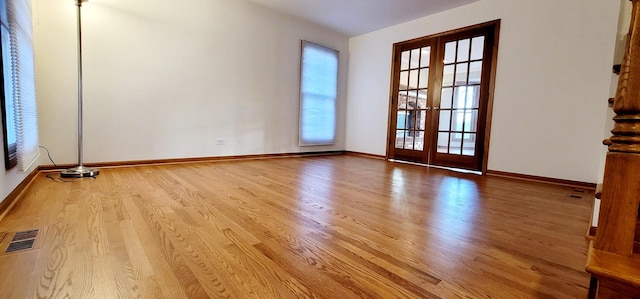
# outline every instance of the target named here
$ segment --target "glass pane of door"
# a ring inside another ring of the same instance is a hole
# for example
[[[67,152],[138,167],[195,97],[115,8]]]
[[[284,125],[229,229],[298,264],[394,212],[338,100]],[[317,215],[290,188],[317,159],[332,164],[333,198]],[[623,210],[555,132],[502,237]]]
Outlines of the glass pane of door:
[[[479,36],[471,38],[465,38],[447,42],[444,47],[443,83],[440,92],[438,137],[437,144],[437,152],[442,154],[472,156],[476,155],[476,135],[478,130],[479,104],[484,45],[485,37]]]
[[[401,59],[398,81],[398,90],[396,112],[395,140],[394,144],[395,150],[416,151],[422,152],[425,148],[425,132],[428,127],[427,124],[428,111],[427,100],[427,93],[429,86],[429,78],[431,54],[431,46],[426,46],[403,51],[400,55]]]

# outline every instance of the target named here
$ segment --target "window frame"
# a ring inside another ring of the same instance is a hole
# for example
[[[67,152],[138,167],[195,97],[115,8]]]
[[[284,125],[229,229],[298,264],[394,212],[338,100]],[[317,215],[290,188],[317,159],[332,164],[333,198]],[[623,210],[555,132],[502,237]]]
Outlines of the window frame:
[[[5,168],[7,171],[18,165],[17,150],[17,139],[14,143],[9,143],[8,134],[8,128],[10,125],[14,126],[14,132],[15,130],[15,124],[9,124],[7,115],[10,113],[14,113],[14,111],[7,111],[7,101],[14,101],[11,97],[7,98],[6,89],[11,90],[11,87],[5,86],[5,76],[10,74],[10,70],[6,71],[5,68],[4,54],[4,31],[9,32],[9,26],[7,23],[6,0],[0,0],[5,5],[1,5],[3,9],[0,13],[0,26],[5,28],[7,30],[0,30],[0,43],[3,43],[0,47],[0,109],[2,125],[3,143]]]

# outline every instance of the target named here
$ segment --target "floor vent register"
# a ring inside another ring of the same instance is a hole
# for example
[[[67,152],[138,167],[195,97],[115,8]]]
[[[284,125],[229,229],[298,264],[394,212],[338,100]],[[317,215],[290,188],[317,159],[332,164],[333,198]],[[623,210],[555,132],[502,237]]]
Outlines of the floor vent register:
[[[14,252],[25,250],[32,249],[39,231],[38,228],[34,230],[24,231],[15,233],[13,238],[6,250],[5,253],[9,253]]]

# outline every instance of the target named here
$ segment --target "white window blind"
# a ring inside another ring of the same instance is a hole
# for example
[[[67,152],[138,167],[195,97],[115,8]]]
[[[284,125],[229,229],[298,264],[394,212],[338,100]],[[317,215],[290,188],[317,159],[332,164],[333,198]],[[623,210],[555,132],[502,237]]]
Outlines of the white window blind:
[[[299,146],[324,145],[335,144],[336,118],[336,104],[338,88],[338,60],[339,52],[329,48],[306,41],[302,41],[301,78],[301,88],[299,132]]]
[[[9,28],[9,34],[11,62],[12,95],[16,133],[17,155],[19,171],[27,171],[39,156],[36,100],[34,55],[32,37],[31,7],[30,0],[6,0],[7,7],[7,17]],[[10,72],[5,71],[5,76]]]

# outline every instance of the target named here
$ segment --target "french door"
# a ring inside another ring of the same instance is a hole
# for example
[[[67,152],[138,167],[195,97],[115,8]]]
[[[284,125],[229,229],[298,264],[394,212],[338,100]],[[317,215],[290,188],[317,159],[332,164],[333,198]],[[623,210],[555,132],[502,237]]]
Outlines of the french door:
[[[488,141],[487,127],[490,109],[496,47],[496,39],[499,20],[458,30],[450,32],[394,44],[394,51],[388,150],[388,158],[420,163],[484,171]]]

